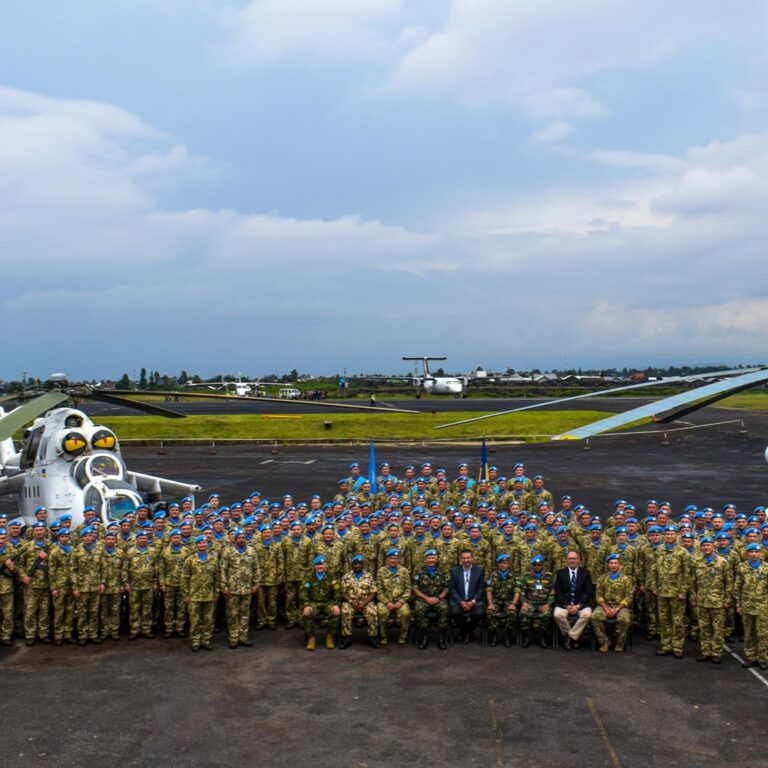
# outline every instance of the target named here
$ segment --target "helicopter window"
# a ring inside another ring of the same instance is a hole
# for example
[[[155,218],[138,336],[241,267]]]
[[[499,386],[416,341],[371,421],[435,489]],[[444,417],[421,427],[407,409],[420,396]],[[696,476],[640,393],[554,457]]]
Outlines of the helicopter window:
[[[65,427],[70,428],[81,428],[83,423],[82,418],[73,414],[66,417],[64,424]]]
[[[134,512],[136,508],[134,500],[126,496],[119,496],[108,501],[108,515],[109,519],[118,521],[123,519],[129,512]]]
[[[33,466],[43,435],[45,428],[43,424],[28,433],[23,446],[20,461],[20,469],[27,469]]]
[[[92,457],[90,463],[90,472],[91,476],[114,476],[118,477],[122,476],[122,467],[115,457],[107,455],[99,455]]]
[[[79,456],[87,450],[88,444],[85,437],[81,432],[72,431],[65,434],[61,440],[61,446],[63,451],[71,457]]]

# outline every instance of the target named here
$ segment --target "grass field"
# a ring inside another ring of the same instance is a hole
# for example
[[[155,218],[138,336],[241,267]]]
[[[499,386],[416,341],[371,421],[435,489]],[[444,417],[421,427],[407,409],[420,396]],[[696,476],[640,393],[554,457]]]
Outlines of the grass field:
[[[151,416],[127,416],[105,417],[99,421],[114,430],[120,440],[241,440],[246,439],[285,440],[361,439],[444,440],[488,437],[492,438],[512,437],[530,441],[546,440],[550,436],[594,421],[607,414],[593,411],[560,411],[515,414],[443,430],[433,429],[440,424],[480,415],[476,412],[460,412],[436,414],[426,413],[416,415],[386,414],[310,414],[279,417],[255,414],[212,416],[190,416],[185,419],[169,419]],[[326,422],[330,422],[331,428],[326,428]]]

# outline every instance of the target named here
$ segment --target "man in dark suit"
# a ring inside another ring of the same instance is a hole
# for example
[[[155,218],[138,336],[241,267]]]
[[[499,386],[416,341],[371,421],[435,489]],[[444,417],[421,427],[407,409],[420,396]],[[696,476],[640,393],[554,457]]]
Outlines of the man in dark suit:
[[[465,549],[460,552],[460,565],[452,568],[449,591],[449,599],[452,617],[459,628],[459,638],[461,642],[466,643],[470,642],[472,634],[485,610],[485,581],[483,568],[473,564],[473,555],[471,551]]]
[[[564,646],[566,650],[577,647],[580,637],[591,618],[592,612],[591,604],[594,593],[594,586],[589,570],[580,566],[580,557],[578,552],[570,550],[567,554],[567,567],[557,571],[555,583],[555,605],[553,616],[564,638]],[[576,617],[575,623],[571,627],[569,617]]]

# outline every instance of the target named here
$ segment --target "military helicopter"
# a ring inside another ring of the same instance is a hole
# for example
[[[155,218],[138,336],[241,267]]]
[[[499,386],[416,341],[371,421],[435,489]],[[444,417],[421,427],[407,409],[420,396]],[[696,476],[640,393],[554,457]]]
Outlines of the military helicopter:
[[[201,491],[201,486],[130,471],[125,466],[117,437],[111,430],[94,423],[87,414],[73,406],[86,399],[110,403],[170,418],[185,418],[184,414],[149,402],[133,400],[130,396],[149,394],[135,390],[109,390],[87,384],[69,384],[66,374],[53,374],[49,381],[49,392],[32,389],[0,399],[0,401],[29,401],[8,412],[0,405],[0,494],[18,493],[20,513],[26,524],[33,522],[35,509],[42,505],[48,512],[49,522],[65,513],[72,514],[75,526],[81,522],[83,508],[93,506],[103,522],[120,519],[143,502],[156,502],[167,496],[181,497]],[[348,404],[315,403],[324,406],[379,411],[417,413],[413,411]],[[183,397],[232,398],[232,394],[198,393],[183,392]],[[20,450],[14,444],[13,435],[23,428],[24,432]],[[180,392],[152,392],[153,395],[179,397]]]

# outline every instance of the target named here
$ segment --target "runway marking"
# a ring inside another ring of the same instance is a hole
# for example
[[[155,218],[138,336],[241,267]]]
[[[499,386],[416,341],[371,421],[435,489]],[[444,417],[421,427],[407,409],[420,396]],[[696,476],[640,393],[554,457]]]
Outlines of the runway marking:
[[[751,667],[748,671],[752,673],[758,680],[768,687],[768,679],[753,667]],[[744,663],[744,659],[741,657],[726,644],[724,644],[724,648],[727,650],[730,655],[740,663]]]
[[[293,460],[287,459],[283,460],[281,459],[277,460],[273,459],[267,459],[260,462],[258,462],[262,465],[273,463],[286,464],[295,464],[310,465],[316,463],[317,460]]]
[[[497,768],[504,768],[504,758],[501,732],[499,728],[495,699],[491,698],[489,702],[492,726],[494,734],[494,741],[496,756],[496,762]]]
[[[605,727],[597,709],[591,697],[587,697],[586,700],[588,707],[602,738],[607,751],[615,768],[622,768],[622,765],[616,752],[612,745]]]

